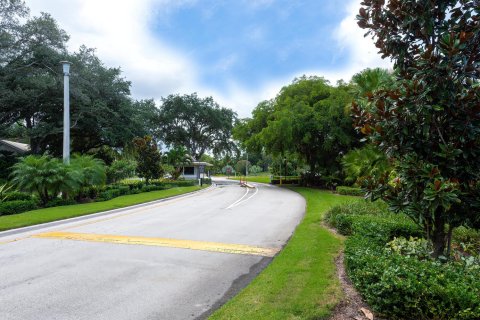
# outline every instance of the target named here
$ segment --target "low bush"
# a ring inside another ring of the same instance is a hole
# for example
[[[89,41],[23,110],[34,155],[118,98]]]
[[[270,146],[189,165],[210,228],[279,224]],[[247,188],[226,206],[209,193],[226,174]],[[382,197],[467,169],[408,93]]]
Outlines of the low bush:
[[[443,264],[430,258],[432,248],[427,240],[421,238],[423,234],[422,230],[407,217],[401,214],[392,214],[388,212],[385,204],[359,201],[332,208],[325,216],[326,222],[337,228],[339,232],[350,237],[345,242],[345,264],[350,279],[373,310],[381,316],[391,319],[480,319],[480,260],[473,257],[465,257],[458,261],[451,261]],[[457,242],[460,238],[469,243],[476,237],[475,232],[466,229],[457,231],[454,238]]]
[[[346,267],[350,278],[372,309],[381,315],[390,319],[480,319],[480,268],[474,266],[458,263],[441,264],[431,260],[420,260],[415,256],[405,256],[380,247],[377,242],[363,236],[357,235],[346,240],[345,259]]]
[[[1,202],[0,205],[0,216],[3,215],[9,215],[16,214],[36,209],[38,208],[38,204],[37,201],[33,200],[15,200],[13,201],[9,201]]]
[[[365,194],[365,192],[360,188],[351,187],[343,186],[337,186],[336,188],[336,192],[339,194],[343,195],[360,196],[364,196]]]
[[[51,207],[64,206],[77,204],[77,202],[75,200],[71,199],[66,199],[57,198],[50,200],[45,206],[46,208]]]
[[[465,227],[460,227],[453,230],[453,242],[455,246],[460,248],[460,249],[468,254],[478,256],[480,255],[480,231],[473,229]]]
[[[5,194],[6,200],[6,201],[25,200],[32,200],[32,194],[28,193],[20,192],[14,191],[16,192],[9,192]]]

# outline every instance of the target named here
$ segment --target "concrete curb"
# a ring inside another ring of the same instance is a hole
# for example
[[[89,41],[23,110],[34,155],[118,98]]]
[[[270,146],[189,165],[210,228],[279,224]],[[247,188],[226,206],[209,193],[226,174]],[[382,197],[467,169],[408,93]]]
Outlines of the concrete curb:
[[[66,223],[81,221],[86,220],[91,218],[100,217],[112,214],[119,213],[129,210],[143,207],[158,203],[180,198],[192,195],[197,193],[201,193],[216,187],[216,183],[212,183],[210,187],[203,189],[161,199],[155,200],[134,205],[126,207],[93,213],[71,218],[53,221],[40,224],[12,229],[0,232],[0,237],[13,235],[26,232],[32,231],[43,228],[48,227],[52,227]]]

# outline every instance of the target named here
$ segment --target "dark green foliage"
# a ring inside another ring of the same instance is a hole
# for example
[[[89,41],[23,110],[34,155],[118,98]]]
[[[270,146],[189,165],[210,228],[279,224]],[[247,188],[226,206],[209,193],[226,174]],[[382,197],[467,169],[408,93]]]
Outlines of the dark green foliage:
[[[357,144],[357,136],[352,127],[351,119],[345,113],[345,106],[353,100],[349,87],[344,85],[332,86],[325,79],[318,77],[304,77],[293,80],[292,84],[285,86],[274,100],[260,103],[253,112],[253,118],[241,121],[234,131],[234,136],[248,150],[259,152],[263,149],[281,159],[288,155],[289,162],[295,158],[309,167],[303,178],[306,184],[318,184],[332,186],[341,180],[340,157]]]
[[[72,151],[82,153],[105,146],[122,147],[136,136],[152,133],[152,126],[157,111],[154,102],[150,100],[133,102],[130,96],[130,83],[123,78],[119,68],[107,68],[95,54],[94,50],[81,46],[76,53],[69,53],[67,49],[68,35],[49,14],[43,13],[37,17],[28,17],[28,10],[22,1],[2,1],[0,1],[0,134],[28,136],[33,154],[41,154],[47,151],[53,155],[61,156],[62,146],[63,98],[63,73],[59,61],[66,60],[72,62],[70,78],[71,98],[71,127]]]
[[[357,235],[346,239],[345,261],[349,277],[373,310],[389,319],[479,319],[480,313],[480,268],[468,268],[461,264],[452,264],[444,265],[428,260],[421,261],[414,257],[404,256],[394,253],[390,253],[375,241],[363,236]]]
[[[28,193],[20,192],[13,191],[15,192],[9,192],[5,194],[5,196],[7,201],[22,200],[32,200],[32,194]]]
[[[203,98],[199,98],[196,93],[188,95],[170,95],[166,98],[162,98],[162,105],[160,109],[160,115],[158,120],[160,135],[163,141],[169,146],[185,146],[191,156],[198,161],[206,152],[210,151],[214,154],[231,153],[235,151],[235,146],[231,141],[231,134],[234,122],[236,121],[236,114],[230,109],[221,107],[214,101],[212,97]]]
[[[344,205],[335,207],[328,211],[325,216],[325,220],[340,233],[344,235],[360,235],[374,240],[378,243],[383,244],[391,240],[396,237],[422,236],[422,230],[409,219],[407,217],[399,215],[395,217],[387,211],[385,205],[380,203],[378,204],[365,201],[360,201]]]
[[[111,163],[111,164],[106,170],[107,179],[107,183],[115,183],[124,179],[132,177],[135,175],[135,170],[137,165],[135,161],[124,159],[126,160],[117,160]]]
[[[151,179],[158,179],[164,174],[161,164],[162,157],[160,152],[158,149],[156,141],[149,136],[145,136],[143,139],[138,137],[133,140],[134,148],[135,148],[137,165],[136,171],[140,177],[145,178],[147,185]]]
[[[343,186],[342,186],[337,186],[336,188],[336,192],[339,194],[344,195],[361,196],[365,196],[365,192],[360,188]]]
[[[36,209],[38,208],[38,204],[37,201],[33,200],[14,200],[12,201],[0,202],[0,216],[3,215],[9,215],[16,214]]]
[[[465,224],[478,228],[480,224],[480,96],[480,60],[479,47],[480,39],[479,2],[470,0],[420,1],[363,1],[358,18],[359,26],[368,30],[382,55],[394,61],[398,80],[391,86],[369,94],[367,107],[354,102],[353,112],[357,129],[367,135],[368,139],[397,163],[394,178],[387,175],[368,181],[371,198],[384,198],[395,212],[402,211],[424,227],[426,235],[434,245],[434,257],[448,254],[452,228]]]
[[[0,150],[0,179],[4,180],[8,180],[10,175],[11,174],[13,165],[18,161],[16,156],[11,152],[2,150],[1,152]]]
[[[373,145],[367,145],[359,149],[350,150],[341,160],[343,170],[346,176],[345,178],[345,182],[351,184],[362,185],[362,180],[366,177],[377,179],[382,176],[391,172],[392,166],[385,154]]]
[[[46,208],[51,207],[64,206],[77,204],[77,202],[73,199],[66,199],[57,198],[50,200],[45,206]]]
[[[184,166],[191,164],[194,159],[188,153],[187,149],[182,146],[176,146],[168,151],[166,155],[167,163],[173,167],[173,171],[172,169],[171,174],[173,180],[177,180],[183,172]]]
[[[480,266],[477,262],[468,262],[464,260],[443,264],[429,257],[433,249],[427,240],[419,238],[423,233],[420,227],[416,225],[405,215],[390,213],[383,202],[358,201],[334,207],[325,216],[325,220],[343,234],[349,236],[345,243],[345,262],[349,278],[375,312],[388,319],[477,319],[480,315]]]
[[[12,178],[12,183],[20,190],[37,194],[44,206],[62,191],[73,191],[79,188],[82,177],[81,173],[71,170],[59,160],[46,155],[42,156],[38,156],[30,155],[22,159],[13,166]]]

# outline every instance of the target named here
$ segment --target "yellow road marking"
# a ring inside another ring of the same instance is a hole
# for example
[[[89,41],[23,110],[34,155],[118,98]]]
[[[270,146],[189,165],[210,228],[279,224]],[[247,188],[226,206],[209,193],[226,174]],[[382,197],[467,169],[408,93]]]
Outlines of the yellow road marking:
[[[276,248],[268,248],[245,245],[210,242],[187,240],[183,240],[164,238],[159,238],[132,236],[112,235],[91,234],[63,232],[47,232],[31,236],[37,238],[62,239],[82,241],[101,242],[121,244],[138,245],[168,247],[207,251],[236,254],[255,255],[270,257],[274,256],[281,250]]]

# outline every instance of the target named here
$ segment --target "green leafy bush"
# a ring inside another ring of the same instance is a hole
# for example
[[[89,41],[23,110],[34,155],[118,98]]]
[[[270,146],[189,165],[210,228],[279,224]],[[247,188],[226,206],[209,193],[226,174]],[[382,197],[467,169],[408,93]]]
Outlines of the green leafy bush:
[[[399,254],[403,256],[414,257],[420,260],[426,260],[431,258],[431,254],[433,250],[431,243],[427,240],[422,238],[410,237],[408,240],[404,237],[399,237],[387,243],[386,248],[387,252]]]
[[[51,207],[64,206],[77,204],[77,202],[75,200],[71,199],[66,199],[56,198],[51,200],[46,204],[45,208],[46,207]]]
[[[325,216],[325,220],[342,234],[351,236],[345,241],[345,263],[348,274],[353,283],[373,310],[387,319],[480,319],[480,261],[473,257],[465,257],[458,261],[444,264],[429,258],[433,248],[427,240],[421,238],[423,230],[404,214],[391,214],[384,203],[378,202],[357,201],[332,208]],[[455,239],[462,239],[468,242],[475,238],[475,233],[467,230],[457,231]]]
[[[28,193],[13,191],[15,192],[8,192],[5,196],[7,197],[7,201],[22,200],[32,200],[32,194]]]
[[[344,186],[337,186],[336,188],[336,192],[339,194],[344,195],[359,196],[363,196],[365,195],[365,191],[364,193],[361,188],[350,187]]]
[[[38,208],[38,203],[34,200],[16,200],[12,201],[0,202],[0,216],[3,215],[9,215],[16,214],[36,209]]]
[[[131,160],[117,160],[112,163],[106,170],[107,182],[110,183],[115,183],[121,180],[135,176],[135,170],[137,165],[135,161]]]
[[[480,319],[480,268],[473,267],[458,263],[443,264],[430,260],[419,261],[416,257],[395,253],[383,248],[367,237],[356,235],[347,239],[345,253],[345,264],[350,278],[370,306],[379,314],[390,319]]]

